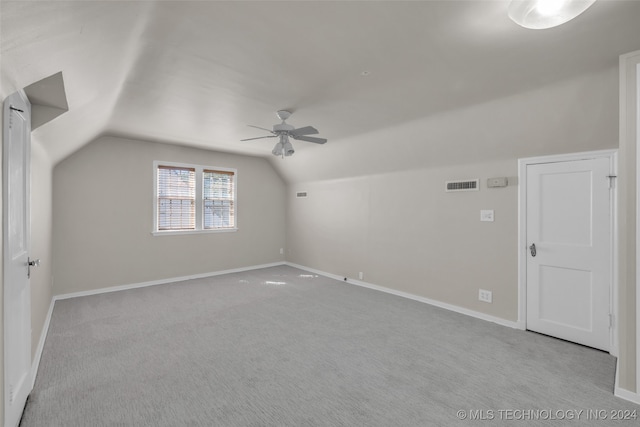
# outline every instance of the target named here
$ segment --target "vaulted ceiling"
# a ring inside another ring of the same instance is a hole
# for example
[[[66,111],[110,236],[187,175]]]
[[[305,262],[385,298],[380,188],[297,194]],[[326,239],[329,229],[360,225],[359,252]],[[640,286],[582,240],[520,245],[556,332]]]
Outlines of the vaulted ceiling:
[[[62,70],[70,110],[34,132],[34,138],[41,141],[55,163],[99,136],[106,134],[268,157],[284,175],[294,180],[322,178],[322,174],[304,175],[310,163],[320,163],[319,170],[328,170],[352,140],[393,129],[416,120],[546,86],[575,76],[615,67],[619,55],[640,48],[640,1],[601,0],[577,19],[554,29],[535,31],[520,28],[507,18],[508,1],[121,1],[1,1],[1,85],[5,88],[19,89]],[[264,134],[247,123],[268,128],[278,122],[274,111],[287,108],[295,114],[287,121],[297,127],[314,125],[329,142],[323,146],[296,141],[296,155],[281,161],[271,155],[273,139],[242,142],[238,140]]]

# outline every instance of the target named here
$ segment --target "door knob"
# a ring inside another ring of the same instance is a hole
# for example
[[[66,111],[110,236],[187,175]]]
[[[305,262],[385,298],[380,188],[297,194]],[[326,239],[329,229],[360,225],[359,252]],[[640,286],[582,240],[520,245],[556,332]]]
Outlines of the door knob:
[[[39,267],[40,265],[40,259],[30,260],[32,259],[28,258],[28,278],[30,278],[30,275],[31,267]]]
[[[529,247],[532,257],[535,257],[537,254],[535,243],[534,243]]]

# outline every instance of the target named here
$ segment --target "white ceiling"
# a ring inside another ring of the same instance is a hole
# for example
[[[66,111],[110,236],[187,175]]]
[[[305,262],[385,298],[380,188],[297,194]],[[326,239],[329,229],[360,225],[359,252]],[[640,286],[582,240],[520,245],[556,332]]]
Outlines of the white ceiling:
[[[600,0],[579,18],[561,27],[542,31],[527,30],[514,25],[506,15],[508,1],[154,1],[27,1],[1,1],[1,83],[4,88],[21,88],[62,70],[70,111],[35,131],[33,137],[42,142],[56,163],[99,135],[108,134],[270,157],[288,180],[321,179],[323,174],[305,175],[306,162],[317,162],[326,170],[350,141],[422,118],[549,85],[571,77],[615,67],[619,55],[640,48],[640,1]],[[329,142],[323,146],[296,141],[297,154],[282,161],[270,155],[274,139],[239,143],[239,139],[263,135],[246,124],[269,127],[278,122],[274,111],[285,108],[295,112],[287,122],[297,127],[314,125]]]

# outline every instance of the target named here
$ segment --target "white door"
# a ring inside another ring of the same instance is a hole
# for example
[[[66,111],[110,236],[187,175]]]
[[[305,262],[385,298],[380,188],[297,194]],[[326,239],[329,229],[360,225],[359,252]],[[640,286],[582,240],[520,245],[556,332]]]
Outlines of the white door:
[[[612,263],[611,249],[610,158],[597,158],[592,159],[528,165],[526,191],[527,287],[527,329],[607,351],[610,350],[610,298]]]
[[[30,237],[29,222],[30,135],[30,104],[21,94],[15,93],[4,100],[3,167],[3,193],[4,303],[4,372],[5,392],[4,396],[5,426],[14,427],[18,424],[28,395],[32,388],[31,367],[31,342],[30,285],[28,277],[28,262]]]

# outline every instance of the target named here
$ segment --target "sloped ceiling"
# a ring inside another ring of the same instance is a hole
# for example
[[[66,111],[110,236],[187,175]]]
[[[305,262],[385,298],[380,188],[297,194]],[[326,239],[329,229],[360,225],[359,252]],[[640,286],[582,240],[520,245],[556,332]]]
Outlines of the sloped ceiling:
[[[1,1],[1,83],[4,88],[21,88],[62,70],[70,111],[34,131],[34,137],[43,143],[53,162],[58,162],[98,136],[108,134],[268,157],[288,180],[320,179],[344,151],[355,164],[364,160],[348,148],[353,141],[427,117],[550,85],[569,78],[615,67],[619,55],[640,48],[640,1],[600,0],[579,18],[561,27],[538,32],[518,27],[507,18],[508,1],[468,1],[71,1]],[[275,110],[288,109],[294,112],[288,122],[296,126],[314,125],[329,142],[324,146],[297,142],[295,156],[282,160],[270,155],[274,139],[240,143],[240,139],[263,135],[246,124],[270,128],[277,121]],[[314,176],[304,173],[313,162]],[[372,145],[367,155],[374,155],[379,147]]]

